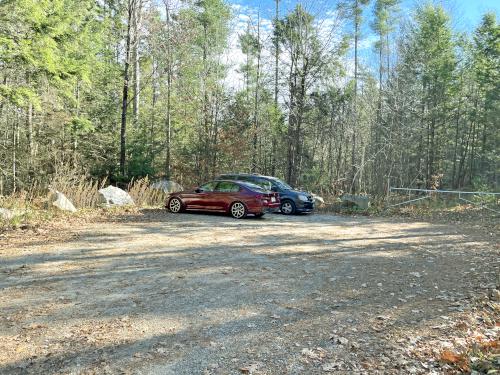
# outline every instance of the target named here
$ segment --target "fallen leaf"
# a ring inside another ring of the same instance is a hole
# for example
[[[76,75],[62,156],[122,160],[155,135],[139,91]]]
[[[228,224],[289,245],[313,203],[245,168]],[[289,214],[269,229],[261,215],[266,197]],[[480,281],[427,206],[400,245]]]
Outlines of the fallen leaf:
[[[261,364],[259,363],[253,363],[249,365],[247,365],[239,369],[241,373],[246,374],[252,374],[256,371],[261,367]]]
[[[459,354],[455,353],[450,350],[445,350],[441,352],[440,359],[443,362],[454,366],[465,372],[468,372],[469,368],[469,361],[468,357],[464,354]]]

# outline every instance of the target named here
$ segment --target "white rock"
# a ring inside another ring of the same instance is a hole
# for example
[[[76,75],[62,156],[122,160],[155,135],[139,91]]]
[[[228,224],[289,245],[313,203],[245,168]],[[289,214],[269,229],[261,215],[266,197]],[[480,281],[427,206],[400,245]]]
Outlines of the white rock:
[[[14,218],[16,216],[14,212],[11,210],[3,208],[0,208],[0,218],[4,220],[10,220]]]
[[[134,202],[130,195],[125,191],[119,188],[112,186],[107,187],[99,190],[99,203],[103,204],[105,207],[120,206],[134,205]]]
[[[349,341],[348,339],[343,337],[339,337],[338,340],[339,344],[343,345],[347,345]]]
[[[17,217],[24,215],[26,212],[25,210],[13,209],[0,208],[0,219],[7,220],[11,220]]]
[[[316,203],[320,203],[323,204],[325,203],[324,199],[320,196],[317,195],[313,193],[311,193],[311,195]]]
[[[49,198],[48,196],[49,203],[50,205],[55,207],[63,211],[74,212],[78,211],[77,210],[74,206],[72,202],[62,193],[56,190],[50,189]]]

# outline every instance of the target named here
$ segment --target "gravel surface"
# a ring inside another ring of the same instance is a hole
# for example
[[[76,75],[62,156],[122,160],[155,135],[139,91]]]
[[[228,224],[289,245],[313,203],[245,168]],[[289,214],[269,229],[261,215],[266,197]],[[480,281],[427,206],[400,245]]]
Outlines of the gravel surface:
[[[450,328],[466,318],[474,320],[478,312],[474,298],[492,291],[499,273],[499,245],[494,234],[472,234],[462,227],[377,218],[324,215],[283,216],[270,214],[261,219],[235,220],[222,215],[172,214],[158,210],[146,210],[114,222],[82,225],[73,229],[72,238],[46,243],[42,239],[0,248],[0,374],[225,374],[436,373],[450,372],[453,368],[435,358],[445,348],[455,348],[470,335],[470,331]],[[498,321],[480,331],[489,339],[498,340]]]

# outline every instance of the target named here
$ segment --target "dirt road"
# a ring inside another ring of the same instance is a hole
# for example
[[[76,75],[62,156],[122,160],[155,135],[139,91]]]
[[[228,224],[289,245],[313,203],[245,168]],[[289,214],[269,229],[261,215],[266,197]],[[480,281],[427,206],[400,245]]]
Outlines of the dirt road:
[[[269,215],[262,219],[236,220],[219,215],[171,214],[160,211],[146,211],[118,222],[86,225],[74,229],[76,236],[69,241],[47,243],[41,238],[25,246],[0,248],[0,374],[102,373],[147,374],[265,374],[386,373],[441,373],[447,369],[432,356],[447,347],[459,345],[470,333],[454,329],[454,341],[449,337],[453,324],[472,312],[470,297],[493,286],[498,273],[499,248],[492,237],[464,234],[464,228],[424,223],[368,218],[349,218],[330,215],[294,216]],[[428,359],[417,357],[429,349]]]

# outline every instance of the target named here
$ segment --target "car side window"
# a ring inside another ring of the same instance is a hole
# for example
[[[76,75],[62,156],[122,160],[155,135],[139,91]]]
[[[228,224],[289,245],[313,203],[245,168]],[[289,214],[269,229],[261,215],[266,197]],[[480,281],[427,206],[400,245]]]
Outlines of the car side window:
[[[213,192],[217,184],[217,182],[209,182],[201,186],[200,187],[199,189],[204,192]]]
[[[251,179],[247,176],[238,176],[237,179],[241,181],[251,182]]]
[[[215,190],[217,192],[238,192],[240,189],[239,185],[236,184],[231,182],[225,181],[221,181],[223,182],[219,182]]]
[[[258,185],[267,190],[271,190],[272,185],[268,180],[259,178],[260,179],[256,179],[256,181],[254,183]]]

